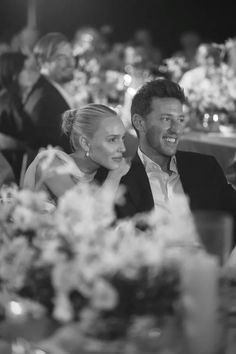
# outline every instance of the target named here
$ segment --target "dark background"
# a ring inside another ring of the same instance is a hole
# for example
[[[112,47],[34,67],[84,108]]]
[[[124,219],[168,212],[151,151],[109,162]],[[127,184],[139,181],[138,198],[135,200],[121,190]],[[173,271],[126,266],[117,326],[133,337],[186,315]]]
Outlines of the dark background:
[[[174,51],[179,48],[179,37],[182,32],[188,30],[194,30],[198,32],[204,41],[212,41],[220,43],[231,37],[236,36],[236,19],[233,0],[218,1],[200,0],[197,1],[191,0],[78,0],[37,0],[37,19],[39,31],[43,34],[49,31],[61,31],[71,38],[75,30],[81,26],[86,25],[91,25],[97,28],[105,24],[112,25],[114,30],[112,39],[115,41],[125,41],[130,38],[134,30],[141,27],[145,27],[151,30],[155,43],[161,47],[166,54]],[[0,37],[11,35],[25,26],[27,18],[27,0],[0,0]]]

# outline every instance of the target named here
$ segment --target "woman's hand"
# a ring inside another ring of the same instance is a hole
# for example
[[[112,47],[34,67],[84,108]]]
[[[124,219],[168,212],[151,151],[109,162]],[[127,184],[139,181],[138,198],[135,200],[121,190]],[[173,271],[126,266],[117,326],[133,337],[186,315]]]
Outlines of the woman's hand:
[[[123,176],[127,174],[130,168],[131,164],[131,159],[129,158],[122,158],[122,160],[118,168],[113,170],[110,170],[108,174],[108,178],[120,179],[119,180],[123,177]]]

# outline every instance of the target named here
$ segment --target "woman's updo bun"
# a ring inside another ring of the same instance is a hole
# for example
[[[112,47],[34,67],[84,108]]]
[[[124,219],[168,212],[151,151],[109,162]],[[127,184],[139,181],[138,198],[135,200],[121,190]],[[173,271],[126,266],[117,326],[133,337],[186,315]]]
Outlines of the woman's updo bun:
[[[76,109],[72,109],[64,112],[62,119],[62,130],[66,135],[70,136],[73,126],[74,122],[76,118],[76,114],[77,110]]]
[[[112,109],[107,106],[100,104],[94,104],[92,103],[80,108],[76,109],[67,110],[63,115],[62,122],[62,129],[65,134],[69,137],[72,149],[77,150],[82,149],[79,142],[79,138],[82,134],[89,138],[92,138],[94,134],[98,128],[100,123],[102,119],[117,116],[117,113]]]

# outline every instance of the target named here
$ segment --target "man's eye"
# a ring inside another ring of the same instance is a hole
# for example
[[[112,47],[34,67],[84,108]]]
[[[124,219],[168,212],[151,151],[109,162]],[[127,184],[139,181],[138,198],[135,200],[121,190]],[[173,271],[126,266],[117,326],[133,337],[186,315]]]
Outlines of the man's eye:
[[[170,121],[170,117],[161,117],[161,120],[166,122]]]
[[[177,120],[181,123],[185,123],[185,119],[186,118],[182,117]]]

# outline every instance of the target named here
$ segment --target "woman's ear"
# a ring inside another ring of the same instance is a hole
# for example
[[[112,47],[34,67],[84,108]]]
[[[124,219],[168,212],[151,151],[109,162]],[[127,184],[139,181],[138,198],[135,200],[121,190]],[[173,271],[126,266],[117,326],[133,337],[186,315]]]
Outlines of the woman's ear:
[[[135,127],[137,131],[142,132],[146,131],[145,130],[145,122],[142,116],[136,113],[132,116],[131,120],[132,119],[133,126]]]
[[[79,142],[82,148],[85,152],[88,152],[90,148],[90,145],[89,140],[86,136],[82,135],[79,138]]]

